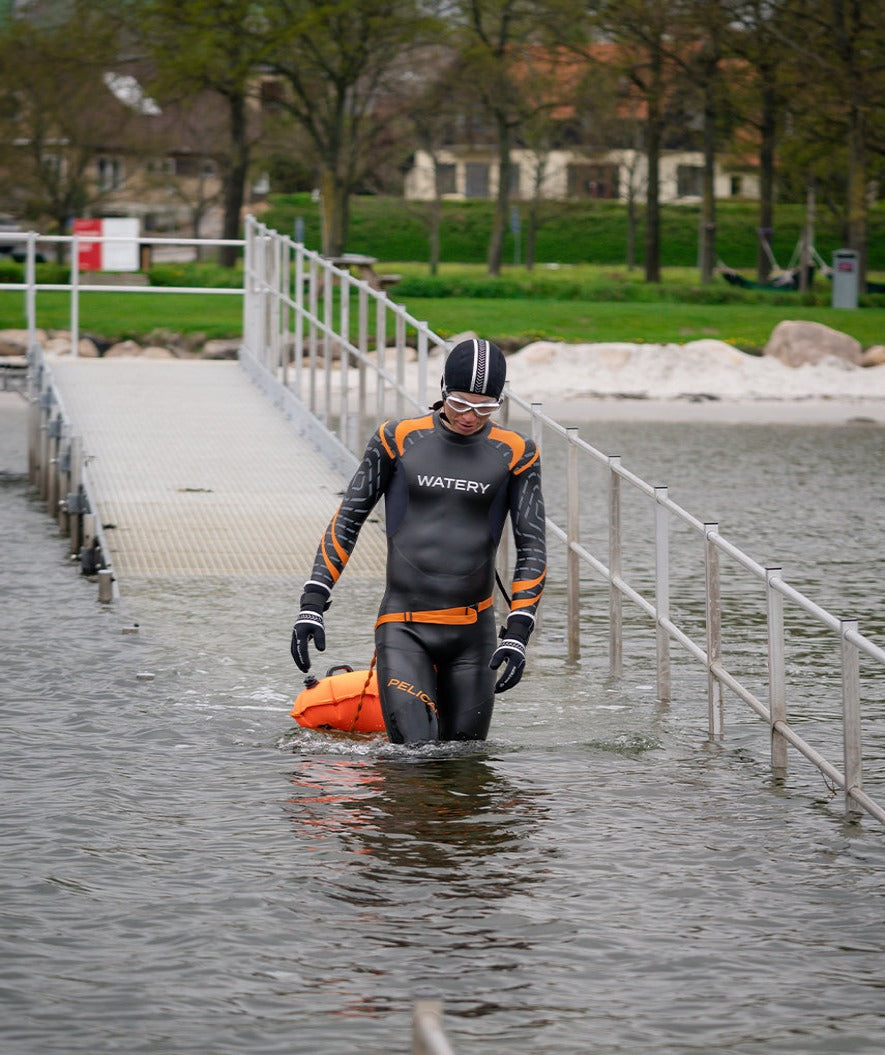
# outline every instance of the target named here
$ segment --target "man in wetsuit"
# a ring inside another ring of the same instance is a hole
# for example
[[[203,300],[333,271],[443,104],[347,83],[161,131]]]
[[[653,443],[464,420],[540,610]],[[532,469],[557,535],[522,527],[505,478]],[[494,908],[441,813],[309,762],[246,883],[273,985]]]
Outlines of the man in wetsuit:
[[[395,743],[486,739],[496,693],[512,688],[520,680],[546,573],[545,518],[538,451],[532,441],[489,420],[500,406],[507,366],[502,352],[489,341],[472,339],[458,343],[445,360],[441,400],[427,416],[383,423],[371,440],[319,547],[309,580],[305,584],[290,646],[294,661],[305,674],[310,669],[309,642],[322,652],[325,648],[324,611],[329,607],[331,593],[355,545],[362,524],[383,494],[385,501],[388,546],[386,587],[375,629],[379,692],[388,737]],[[507,516],[511,519],[516,552],[509,617],[497,643],[493,599],[496,552]]]

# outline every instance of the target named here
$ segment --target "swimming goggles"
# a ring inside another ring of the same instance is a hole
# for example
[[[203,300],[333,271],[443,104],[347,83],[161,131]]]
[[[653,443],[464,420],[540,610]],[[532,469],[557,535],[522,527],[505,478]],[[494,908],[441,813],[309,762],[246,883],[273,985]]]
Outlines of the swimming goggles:
[[[472,411],[480,417],[488,417],[501,407],[501,400],[496,401],[479,403],[474,403],[451,394],[446,390],[443,391],[443,399],[451,408],[456,413],[461,414]]]

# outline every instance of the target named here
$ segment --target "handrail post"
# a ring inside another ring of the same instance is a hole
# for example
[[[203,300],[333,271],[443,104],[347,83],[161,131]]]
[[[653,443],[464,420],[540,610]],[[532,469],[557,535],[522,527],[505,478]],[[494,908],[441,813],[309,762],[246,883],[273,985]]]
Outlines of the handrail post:
[[[74,234],[71,245],[70,274],[71,295],[70,314],[71,348],[71,357],[78,357],[79,351],[79,237]]]
[[[428,369],[428,331],[426,322],[421,322],[416,334],[417,340],[417,391],[418,397],[422,402],[426,401],[428,383],[427,379]]]
[[[621,527],[621,482],[618,470],[621,464],[621,456],[609,456],[608,461],[608,554],[609,576],[609,661],[610,675],[614,678],[621,677],[623,670],[623,600],[621,592],[615,582],[621,578],[622,570],[621,556],[622,550]]]
[[[28,334],[28,345],[29,351],[33,350],[37,344],[36,337],[36,300],[37,294],[36,271],[36,256],[33,243],[29,238],[25,269],[26,293],[26,314]]]
[[[857,632],[858,624],[856,619],[842,619],[841,624],[841,647],[843,726],[843,755],[845,783],[845,808],[847,813],[861,813],[863,808],[851,792],[863,789],[861,721],[859,697],[859,649],[848,640],[849,633]]]
[[[395,315],[396,349],[396,409],[397,417],[404,417],[405,407],[403,392],[405,383],[406,337],[406,319],[402,311],[397,311]]]
[[[304,344],[304,286],[305,282],[304,263],[304,247],[299,243],[296,247],[294,300],[295,304],[294,335],[294,388],[296,393],[300,398],[302,394],[302,379]]]
[[[722,684],[713,669],[721,663],[722,653],[721,628],[721,582],[719,553],[713,541],[713,535],[718,534],[718,523],[710,522],[704,524],[705,568],[706,641],[708,697],[708,730],[710,739],[722,736],[724,724]]]
[[[414,1003],[413,1014],[412,1045],[412,1055],[455,1055],[447,1039],[442,1026],[442,1002],[435,1000],[419,1000]]]
[[[577,661],[580,656],[580,559],[574,547],[580,543],[578,449],[574,441],[578,434],[578,429],[574,427],[566,428],[568,441],[567,486],[567,625],[568,657],[570,661]]]
[[[349,273],[340,283],[339,330],[338,338],[340,387],[339,398],[339,419],[338,434],[342,444],[350,449],[348,442],[349,413],[350,341],[350,296],[353,280]]]
[[[323,394],[323,410],[322,419],[327,427],[331,427],[331,384],[332,342],[331,337],[334,302],[334,287],[332,269],[328,266],[323,269],[323,332],[322,336],[324,385]]]
[[[357,433],[355,439],[357,449],[365,442],[366,435],[367,407],[367,367],[366,358],[368,354],[368,289],[364,282],[359,288],[358,299],[358,346],[360,353],[358,372],[358,403],[356,425]]]
[[[318,349],[318,319],[319,279],[317,259],[311,256],[310,267],[310,279],[309,300],[310,322],[308,339],[309,361],[308,365],[309,375],[309,408],[315,415],[317,411],[317,371]]]
[[[543,463],[543,444],[544,428],[541,416],[543,406],[543,402],[532,402],[530,406],[531,418],[531,437],[535,444],[539,458]],[[544,620],[544,607],[542,603],[536,611],[535,622],[535,633],[540,634]],[[509,415],[509,401],[505,401],[505,408]]]
[[[669,600],[670,591],[669,576],[669,514],[666,506],[668,491],[667,486],[655,486],[654,490],[655,506],[655,567],[657,683],[657,694],[659,702],[669,702],[671,697],[670,654],[670,639],[669,632],[663,624],[670,619]]]
[[[767,618],[768,624],[769,716],[771,735],[771,765],[775,780],[783,780],[787,771],[787,741],[780,731],[779,725],[787,721],[786,698],[784,619],[783,596],[774,588],[774,581],[780,577],[782,569],[778,567],[766,567],[766,577]]]

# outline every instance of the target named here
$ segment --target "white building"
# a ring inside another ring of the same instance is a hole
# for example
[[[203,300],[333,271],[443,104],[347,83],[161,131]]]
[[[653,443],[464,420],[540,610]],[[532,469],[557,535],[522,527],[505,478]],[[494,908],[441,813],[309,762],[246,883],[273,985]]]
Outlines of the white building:
[[[530,200],[536,197],[552,200],[606,199],[626,201],[631,197],[645,199],[647,176],[647,158],[637,150],[611,150],[592,155],[573,150],[555,150],[542,154],[526,149],[512,150],[511,194],[515,200]],[[498,189],[498,156],[490,149],[445,148],[437,152],[437,175],[441,197],[450,200],[485,199],[496,197]],[[701,153],[669,151],[661,154],[659,176],[661,202],[698,202],[702,195],[703,161]],[[729,169],[717,163],[715,171],[715,195],[717,199],[739,198],[759,199],[758,174],[744,169]],[[432,200],[434,196],[434,168],[432,156],[427,151],[417,150],[410,170],[406,173],[404,193],[408,200]]]

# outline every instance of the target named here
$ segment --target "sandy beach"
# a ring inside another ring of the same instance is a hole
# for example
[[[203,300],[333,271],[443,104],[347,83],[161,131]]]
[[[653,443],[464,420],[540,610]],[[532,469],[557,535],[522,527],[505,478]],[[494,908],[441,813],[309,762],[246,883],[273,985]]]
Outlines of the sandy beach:
[[[830,357],[810,366],[788,367],[775,358],[747,355],[720,341],[706,340],[680,345],[597,344],[571,345],[539,341],[508,357],[508,377],[513,391],[530,402],[540,402],[546,415],[563,422],[611,420],[718,422],[724,424],[758,423],[803,424],[885,423],[885,366],[861,368]],[[522,416],[515,406],[511,411],[514,421]]]

